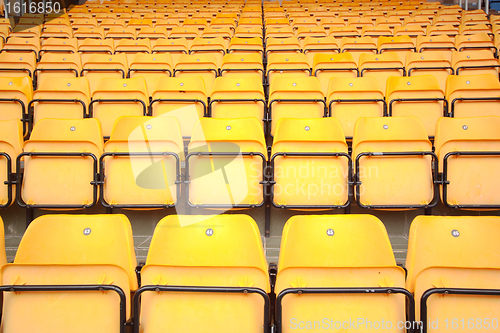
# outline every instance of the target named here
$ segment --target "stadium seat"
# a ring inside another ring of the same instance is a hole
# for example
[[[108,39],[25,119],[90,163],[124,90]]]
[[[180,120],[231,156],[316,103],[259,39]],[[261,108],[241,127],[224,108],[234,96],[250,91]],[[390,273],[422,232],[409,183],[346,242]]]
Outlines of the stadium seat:
[[[271,156],[271,167],[273,171],[271,179],[272,185],[272,202],[275,207],[294,209],[322,209],[345,208],[350,204],[349,199],[351,172],[351,162],[343,132],[339,121],[333,118],[301,119],[282,118],[278,123],[273,142]]]
[[[378,118],[361,118],[356,122],[354,132],[352,157],[355,162],[355,197],[358,204],[361,208],[382,209],[400,209],[431,208],[437,204],[437,188],[434,184],[437,171],[437,161],[423,123],[417,117],[380,117]]]
[[[41,45],[40,52],[40,58],[46,53],[51,53],[68,54],[77,53],[78,49],[78,40],[75,38],[66,39],[56,38],[49,38]]]
[[[40,120],[45,118],[62,119],[82,119],[87,116],[87,112],[90,102],[90,94],[88,80],[84,77],[73,78],[55,77],[47,77],[39,83],[39,88],[34,92],[33,97],[28,106],[29,117],[31,128]]]
[[[310,67],[313,67],[314,63],[314,56],[319,53],[325,53],[340,52],[340,49],[336,39],[330,36],[331,37],[305,37],[302,41],[302,46],[303,52],[306,56],[308,60]]]
[[[438,82],[441,90],[445,91],[446,87],[446,80],[448,76],[454,74],[454,70],[451,66],[451,62],[446,55],[446,54],[440,51],[428,51],[424,53],[417,53],[409,52],[407,55],[405,68],[408,76],[421,76],[432,75]]]
[[[114,40],[110,39],[105,39],[101,40],[99,39],[85,38],[79,42],[78,51],[81,56],[82,65],[86,63],[91,55],[96,54],[107,54],[112,55],[114,52]]]
[[[217,67],[221,67],[223,57],[226,53],[227,48],[229,46],[227,42],[223,37],[205,38],[198,37],[193,40],[190,49],[189,53],[195,55],[197,54],[202,55],[213,55],[216,60]]]
[[[132,27],[122,27],[114,26],[109,29],[109,30],[105,31],[105,38],[108,39],[120,40],[123,39],[130,39],[134,40],[136,37],[136,29]]]
[[[459,52],[465,50],[491,50],[492,54],[496,56],[497,52],[496,48],[493,42],[487,33],[479,33],[471,35],[461,35],[457,36],[455,42],[456,48]]]
[[[362,27],[361,33],[361,37],[369,37],[377,39],[383,36],[388,37],[394,35],[389,27],[389,26],[384,25],[376,26],[371,26],[367,25]]]
[[[169,36],[170,39],[175,38],[185,38],[191,40],[195,38],[200,36],[199,28],[195,27],[176,27],[174,26],[171,30]],[[158,21],[157,24],[158,26]]]
[[[0,121],[0,188],[0,208],[5,208],[10,206],[15,199],[15,185],[12,181],[14,180],[13,176],[16,172],[16,161],[17,155],[21,153],[23,142],[23,131],[21,121],[16,119],[11,120],[4,120]],[[5,246],[0,246],[0,262],[1,265],[5,264]],[[1,245],[4,240],[3,233],[4,229],[2,223],[0,223],[0,245]]]
[[[459,35],[459,28],[455,26],[451,25],[442,25],[440,26],[429,26],[427,30],[427,35],[430,37],[434,37],[442,35],[446,35],[446,36],[450,37],[451,40],[454,41],[456,36]]]
[[[382,54],[378,54],[364,53],[360,55],[358,68],[360,72],[360,77],[372,77],[376,79],[381,90],[386,92],[386,83],[389,77],[396,76],[398,77],[407,75],[404,66],[404,65],[399,56],[396,52],[386,52]]]
[[[79,28],[73,33],[73,37],[78,39],[79,40],[90,38],[93,39],[99,39],[101,40],[105,38],[105,32],[104,28],[100,27],[96,28]]]
[[[500,117],[492,116],[465,118],[440,118],[437,124],[435,142],[436,154],[439,160],[440,173],[442,173],[441,193],[443,202],[447,207],[465,209],[477,209],[500,208],[500,201],[496,193],[500,183],[495,171],[499,167],[500,159]]]
[[[226,54],[223,59],[220,72],[222,77],[233,77],[238,78],[255,77],[253,76],[259,77],[262,82],[264,82],[265,76],[264,67],[262,61],[262,56],[255,52],[253,53],[236,53]]]
[[[322,27],[318,26],[314,27],[299,27],[297,30],[297,37],[299,41],[299,42],[305,38],[308,37],[326,38],[328,34],[326,30]]]
[[[343,37],[341,41],[341,52],[350,52],[357,64],[359,62],[359,58],[362,53],[370,53],[377,54],[377,47],[376,40],[371,37],[361,37],[355,38]]]
[[[95,91],[101,79],[106,78],[120,78],[124,79],[126,77],[128,69],[127,58],[125,54],[108,55],[106,54],[92,54],[87,61],[83,63],[83,67],[81,75],[88,78],[91,94]]]
[[[35,87],[37,87],[40,81],[58,77],[59,78],[70,78],[79,77],[82,69],[80,55],[76,53],[72,54],[48,53],[41,57],[41,60],[37,64],[35,71]]]
[[[391,117],[412,116],[419,118],[422,122],[429,137],[434,137],[435,133],[436,123],[439,118],[447,115],[447,102],[444,91],[440,87],[438,82],[434,77],[430,76],[402,77],[388,77],[387,84],[386,100],[388,107],[387,115]]]
[[[266,118],[266,101],[262,81],[259,77],[254,76],[250,77],[218,77],[214,83],[214,88],[210,98],[210,116],[214,118],[221,118],[225,119],[236,118],[247,118],[252,117],[260,121],[264,125]]]
[[[176,118],[180,125],[183,138],[190,138],[194,127],[198,120],[204,116],[208,116],[207,99],[203,78],[194,76],[182,78],[170,77],[160,78],[152,95],[151,108],[153,117],[157,117],[163,115]]]
[[[394,37],[406,36],[410,37],[415,46],[416,44],[417,46],[417,40],[418,36],[425,36],[425,29],[423,28],[419,25],[405,25],[401,26],[396,26],[394,29]]]
[[[263,31],[262,27],[258,26],[256,26],[252,27],[239,25],[235,30],[234,37],[232,38],[262,38],[263,36]]]
[[[269,278],[259,230],[254,220],[246,215],[191,215],[171,215],[162,219],[155,229],[145,265],[141,271],[142,287],[137,292],[135,298],[135,317],[136,331],[151,333],[168,331],[173,333],[202,331],[209,333],[224,332],[230,327],[240,332],[265,332],[269,330],[269,300],[267,295],[270,291]],[[205,316],[193,315],[194,308]]]
[[[327,110],[324,97],[319,80],[315,77],[278,77],[271,82],[269,90],[268,115],[268,129],[273,137],[278,123],[282,118],[321,118],[327,116]]]
[[[121,116],[147,116],[149,107],[149,93],[148,93],[145,79],[141,77],[136,78],[124,79],[105,78],[101,79],[92,94],[92,100],[89,106],[89,117],[97,118],[101,124],[104,137],[110,137],[114,122]]]
[[[127,57],[127,62],[129,65],[136,55],[137,54],[142,53],[149,54],[151,51],[151,47],[149,39],[143,39],[134,40],[128,39],[120,39],[115,42],[115,48],[114,53],[117,54],[124,53]]]
[[[201,118],[194,128],[188,148],[189,153],[186,159],[186,178],[188,182],[187,191],[188,204],[193,207],[198,207],[216,209],[241,208],[250,208],[259,207],[264,204],[264,192],[263,188],[264,174],[264,168],[267,158],[267,151],[261,123],[256,118],[228,119]],[[207,192],[208,187],[211,191]]]
[[[4,293],[4,310],[2,314],[2,327],[4,332],[26,332],[30,331],[49,332],[120,332],[126,321],[131,318],[130,293],[138,288],[135,272],[136,261],[131,226],[125,215],[45,215],[38,218],[29,225],[20,243],[13,263],[2,267],[2,286],[9,286],[9,291]],[[28,315],[34,320],[22,320]]]
[[[128,75],[129,78],[143,77],[146,82],[149,95],[151,96],[153,93],[159,80],[163,77],[171,77],[173,70],[171,55],[167,53],[163,54],[155,54],[137,53],[134,57],[129,66]]]
[[[9,120],[18,120],[23,122],[23,131],[25,135],[27,134],[28,106],[32,98],[33,93],[31,79],[28,77],[0,77],[0,103],[1,107],[0,112],[0,121]]]
[[[373,215],[295,215],[286,222],[282,235],[275,291],[277,295],[277,312],[276,322],[279,332],[289,333],[301,328],[318,331],[325,329],[331,330],[355,322],[354,318],[364,318],[349,327],[356,327],[366,332],[377,332],[374,322],[413,322],[413,313],[406,318],[405,296],[411,309],[414,303],[412,295],[404,289],[405,273],[403,269],[397,266],[387,232],[382,222]],[[386,325],[385,331],[404,333],[405,329],[393,324],[389,330]]]
[[[241,53],[258,53],[262,57],[264,52],[264,48],[262,43],[262,39],[258,37],[236,37],[236,36],[231,39],[228,50],[228,53],[234,53],[232,54]]]
[[[391,37],[385,37],[381,36],[378,40],[378,49],[380,54],[388,51],[397,53],[403,63],[405,62],[407,53],[410,52],[417,52],[413,41],[409,36]]]
[[[39,38],[35,37],[24,38],[22,37],[10,37],[7,41],[3,46],[1,53],[6,52],[13,52],[26,54],[27,53],[33,53],[38,61],[39,56],[40,46],[40,42]]]
[[[458,118],[467,117],[488,116],[493,115],[500,116],[500,84],[498,80],[498,76],[491,74],[483,74],[479,75],[465,75],[461,76],[453,75],[449,76],[446,83],[446,98],[449,104],[449,116]]]
[[[278,77],[309,77],[311,74],[311,70],[309,64],[305,55],[301,53],[270,53],[267,58],[267,70],[266,74],[267,78],[267,83],[270,84]]]
[[[320,82],[323,93],[327,95],[330,80],[334,77],[345,78],[352,78],[360,76],[357,64],[350,52],[337,54],[329,53],[322,53],[314,55],[313,68],[312,66],[313,74]]]
[[[142,27],[137,33],[137,39],[141,39],[146,38],[150,39],[150,40],[165,39],[168,37],[168,33],[165,27],[153,27],[155,28],[149,27]]]
[[[347,26],[345,27],[331,27],[329,30],[329,35],[334,38],[338,40],[339,44],[341,44],[341,40],[345,37],[352,38],[360,37],[360,32],[359,34],[357,27]]]
[[[277,38],[279,37],[269,37],[266,41],[266,54],[268,58],[272,54],[283,53],[290,54],[297,53],[301,53],[301,47],[299,42],[297,38],[295,37]]]
[[[103,141],[100,125],[98,119],[41,119],[34,128],[29,140],[24,143],[23,153],[19,155],[17,162],[17,179],[20,179],[21,160],[25,162],[22,183],[18,183],[16,196],[18,204],[22,207],[56,209],[79,209],[92,207],[97,202],[98,196],[97,182],[98,160],[102,152]]]
[[[191,55],[181,55],[179,56],[175,65],[174,74],[175,77],[184,78],[192,77],[194,76],[203,78],[207,95],[212,94],[213,84],[218,74],[218,67],[216,57],[210,54],[193,54]]]
[[[347,139],[352,140],[354,132],[354,126],[357,120],[362,117],[381,117],[385,115],[386,105],[384,94],[380,88],[376,79],[368,76],[366,77],[361,77],[345,78],[335,77],[330,80],[327,97],[327,101],[329,110],[329,116],[335,118],[340,122],[343,132]]]
[[[422,53],[428,51],[440,51],[444,52],[447,56],[448,60],[451,61],[452,53],[453,50],[456,50],[454,43],[448,36],[444,35],[437,36],[417,36],[417,52]]]
[[[172,58],[172,65],[176,64],[180,55],[184,54],[188,54],[189,50],[189,46],[188,46],[186,38],[176,38],[174,39],[159,39],[155,41],[152,41],[152,48],[151,53],[155,54],[156,53],[169,53]]]
[[[452,65],[455,71],[455,75],[470,75],[489,74],[493,74],[499,77],[499,72],[500,64],[498,59],[496,59],[490,50],[474,50],[476,51],[471,51],[453,52],[452,57]]]
[[[176,119],[168,117],[128,117],[119,117],[115,122],[110,138],[104,145],[104,153],[100,158],[102,180],[100,197],[103,206],[111,208],[169,208],[175,206],[179,199],[180,191],[180,162],[184,160],[183,143],[179,124]]]
[[[452,322],[453,318],[481,318],[481,327],[486,320],[491,325],[492,319],[483,320],[483,318],[498,318],[499,313],[498,304],[498,265],[496,259],[499,248],[495,236],[500,230],[500,219],[496,216],[417,216],[411,224],[406,265],[408,272],[406,283],[407,289],[414,294],[416,302],[416,320],[423,320],[423,325],[427,325],[435,318],[439,318],[439,322]],[[470,326],[475,325],[480,322],[475,319],[470,321]]]

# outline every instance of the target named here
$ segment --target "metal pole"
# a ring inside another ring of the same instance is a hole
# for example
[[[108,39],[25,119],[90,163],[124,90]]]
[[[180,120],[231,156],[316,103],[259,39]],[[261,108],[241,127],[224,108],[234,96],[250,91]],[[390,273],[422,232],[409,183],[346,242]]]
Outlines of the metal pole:
[[[480,10],[482,5],[482,0],[478,0],[477,5],[477,9]]]
[[[468,9],[468,0],[464,0],[465,2],[465,11],[469,10]]]
[[[459,5],[462,9],[462,0],[459,0]]]
[[[489,14],[489,0],[485,0],[485,10],[486,14]]]

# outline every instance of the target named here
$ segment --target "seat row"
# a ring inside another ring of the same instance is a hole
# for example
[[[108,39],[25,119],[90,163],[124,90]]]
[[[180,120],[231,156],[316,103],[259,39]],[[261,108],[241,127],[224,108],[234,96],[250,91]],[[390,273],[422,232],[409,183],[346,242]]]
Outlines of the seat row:
[[[500,209],[500,200],[496,190],[500,184],[494,171],[498,168],[500,117],[454,118],[440,118],[437,125],[434,149],[421,122],[416,117],[360,118],[356,123],[351,155],[339,122],[335,118],[303,119],[284,118],[279,122],[272,147],[267,148],[261,125],[255,118],[221,119],[202,118],[195,124],[188,146],[185,150],[180,129],[175,117],[120,117],[115,123],[110,139],[103,145],[99,121],[95,119],[72,120],[58,119],[42,119],[34,128],[29,140],[23,143],[18,121],[2,121],[2,207],[7,207],[16,199],[20,206],[30,208],[63,209],[80,209],[92,207],[99,201],[107,208],[172,208],[182,199],[192,207],[220,209],[261,207],[266,202],[280,208],[299,209],[332,209],[348,207],[353,199],[364,209],[402,209],[431,208],[437,204],[441,187],[441,200],[447,207],[465,209]]]
[[[370,215],[324,215],[294,216],[288,220],[283,230],[278,268],[266,264],[258,225],[248,215],[173,215],[165,217],[156,225],[145,264],[137,267],[130,221],[123,215],[46,215],[33,220],[23,236],[13,263],[3,265],[1,272],[3,300],[2,325],[4,332],[125,332],[125,326],[134,325],[134,332],[227,332],[293,332],[297,329],[321,330],[348,327],[374,333],[383,325],[385,331],[403,333],[419,329],[426,332],[434,320],[451,325],[453,318],[476,318],[472,324],[497,328],[500,313],[496,305],[499,294],[497,279],[499,244],[494,236],[500,232],[500,218],[484,216],[459,217],[417,216],[411,225],[405,270],[397,266],[386,229],[380,220]],[[439,326],[431,331],[446,332]]]
[[[396,66],[392,68],[382,61],[378,66],[362,68],[363,77],[356,77],[357,68],[333,67],[325,67],[325,76],[319,69],[316,77],[297,77],[297,72],[278,74],[271,83],[267,99],[258,70],[250,73],[229,67],[224,76],[214,78],[211,72],[206,73],[213,82],[211,89],[206,85],[207,80],[180,69],[174,78],[163,72],[149,72],[146,66],[131,71],[130,78],[122,79],[122,73],[117,73],[118,78],[109,78],[108,72],[90,71],[83,77],[74,78],[68,77],[48,76],[41,81],[38,90],[32,92],[29,77],[0,77],[0,92],[2,93],[0,119],[7,120],[11,119],[22,120],[24,136],[28,137],[31,130],[40,120],[49,118],[70,119],[95,118],[100,120],[104,137],[110,137],[113,124],[118,117],[128,115],[172,116],[178,119],[183,137],[189,138],[195,122],[202,117],[225,118],[254,118],[259,122],[267,135],[274,136],[278,122],[283,118],[312,118],[333,117],[339,120],[346,138],[352,139],[356,121],[363,116],[385,117],[414,116],[423,121],[428,137],[434,137],[436,123],[440,117],[467,117],[500,115],[500,83],[497,75],[488,74],[472,75],[448,75],[448,69],[437,66],[435,71],[429,66],[416,67],[411,76],[393,76],[403,72],[404,68]],[[444,75],[446,88],[442,89],[436,75]],[[94,90],[90,89],[89,82],[93,79],[96,84]],[[324,80],[327,85],[327,95],[323,93]],[[192,109],[193,114],[183,112]],[[386,84],[385,92],[381,87]],[[385,57],[388,53],[379,56]]]

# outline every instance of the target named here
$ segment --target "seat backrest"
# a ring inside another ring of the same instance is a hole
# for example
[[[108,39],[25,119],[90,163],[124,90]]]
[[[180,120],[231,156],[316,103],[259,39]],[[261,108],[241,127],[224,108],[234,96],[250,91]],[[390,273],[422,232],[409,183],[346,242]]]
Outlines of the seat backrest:
[[[23,77],[0,77],[0,106],[1,104],[0,120],[22,119],[22,114],[28,112],[28,104],[32,99],[32,86],[31,79],[25,76]],[[15,101],[10,100],[15,98]]]
[[[10,172],[12,173],[16,172],[16,157],[22,152],[23,136],[23,130],[21,121],[17,119],[9,120],[0,121],[0,153],[7,154],[10,159]],[[10,205],[12,201],[9,202],[9,187],[5,182],[9,180],[8,177],[10,177],[8,170],[9,163],[7,157],[3,155],[0,155],[0,207],[5,207]],[[6,262],[2,260],[2,251],[5,247],[1,242],[3,242],[5,237],[1,237],[0,244],[0,264],[4,264]],[[0,225],[0,236],[3,236],[3,232],[3,225]],[[15,192],[13,187],[11,198],[11,200],[15,198]],[[5,252],[3,252],[3,260],[5,257]]]
[[[106,78],[125,78],[128,70],[128,64],[126,54],[117,54],[113,55],[103,54],[92,54],[83,65],[83,76],[86,76],[89,80],[91,94],[95,91],[101,79]]]
[[[136,261],[131,225],[126,216],[121,214],[112,215],[46,215],[39,217],[32,221],[22,238],[15,257],[14,264],[53,265],[115,265],[120,267],[128,274],[131,290],[137,290],[137,281],[135,273]]]
[[[95,91],[93,92],[92,97],[93,100],[100,99],[141,99],[147,107],[149,104],[149,96],[145,80],[141,77],[136,77],[138,78],[124,79],[104,78],[100,80]]]
[[[382,91],[386,91],[386,84],[389,77],[396,76],[403,76],[405,73],[403,63],[399,56],[396,52],[385,52],[381,54],[364,53],[359,56],[359,63],[358,67],[360,71],[360,76],[372,76],[377,80]]]

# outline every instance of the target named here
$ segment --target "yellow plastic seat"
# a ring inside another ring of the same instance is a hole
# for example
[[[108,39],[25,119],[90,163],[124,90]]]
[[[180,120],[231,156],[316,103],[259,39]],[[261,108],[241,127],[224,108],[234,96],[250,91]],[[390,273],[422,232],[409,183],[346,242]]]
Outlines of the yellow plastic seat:
[[[218,26],[210,25],[212,26],[206,28],[202,31],[201,36],[203,38],[215,38],[219,37],[224,39],[226,42],[230,42],[230,41],[234,34],[234,29],[225,26],[221,26],[217,25]]]
[[[443,25],[441,26],[429,26],[427,30],[427,36],[432,37],[441,35],[445,35],[449,37],[453,41],[454,41],[456,36],[459,35],[459,28],[452,25]]]
[[[355,38],[343,37],[341,41],[341,52],[349,52],[352,56],[356,63],[358,63],[361,53],[368,53],[377,54],[377,46],[376,41],[371,37],[361,37]]]
[[[278,27],[266,26],[265,31],[266,41],[271,38],[279,38],[277,39],[285,38],[289,38],[296,39],[296,37],[292,27],[287,25],[287,26]]]
[[[23,207],[28,206],[32,208],[67,209],[80,209],[92,207],[98,201],[97,186],[98,159],[102,153],[103,142],[101,128],[98,119],[42,119],[34,127],[29,140],[25,142],[23,150],[24,170],[22,184],[17,187],[17,200],[19,205]],[[20,167],[20,160],[18,160],[17,171]]]
[[[128,39],[119,39],[115,44],[114,54],[118,54],[123,53],[127,56],[127,62],[129,65],[136,55],[140,53],[149,54],[151,51],[151,47],[149,39],[140,39],[136,40]]]
[[[411,320],[413,315],[405,319],[405,297],[413,298],[404,288],[405,273],[403,269],[397,266],[387,232],[382,222],[373,215],[299,215],[291,217],[286,223],[283,231],[275,290],[277,295],[277,314],[276,322],[280,332],[289,333],[301,328],[315,331],[326,330],[336,330],[335,327],[347,327],[349,322],[357,324],[349,326],[368,332],[378,332],[373,323],[392,322]],[[384,331],[403,333],[405,329],[393,324],[390,329],[385,326]],[[354,318],[363,318],[358,323]],[[321,288],[322,292],[313,288]]]
[[[189,154],[186,158],[186,175],[188,182],[187,204],[191,206],[225,210],[229,208],[253,208],[262,206],[264,202],[264,186],[262,182],[264,178],[264,168],[267,158],[267,151],[261,122],[254,118],[226,119],[200,118],[193,130],[188,149]],[[208,187],[211,191],[205,191]]]
[[[177,27],[173,26],[170,32],[169,38],[180,38],[193,39],[197,37],[199,37],[200,33],[198,28],[194,27]],[[158,26],[158,21],[157,24]]]
[[[18,120],[23,122],[23,132],[27,134],[27,123],[29,119],[28,114],[28,106],[32,98],[33,93],[31,79],[25,76],[26,77],[0,77],[0,121],[13,120]]]
[[[184,160],[183,145],[180,127],[176,119],[169,117],[128,117],[119,117],[115,122],[110,138],[104,145],[104,153],[101,158],[101,176],[104,181],[101,187],[101,202],[105,207],[116,208],[169,208],[175,206],[179,199],[180,191],[180,162]]]
[[[449,59],[443,51],[428,51],[421,53],[416,53],[410,52],[407,54],[405,67],[408,76],[424,76],[431,75],[437,80],[441,90],[445,91],[447,77],[454,74],[454,70]]]
[[[218,77],[214,83],[214,88],[210,98],[210,102],[211,118],[218,118],[227,119],[234,118],[247,118],[251,117],[257,119],[264,125],[265,117],[266,103],[263,86],[261,78],[254,76],[249,77]]]
[[[360,72],[360,77],[372,77],[376,79],[381,90],[386,92],[386,83],[388,79],[393,76],[401,77],[406,75],[404,65],[399,56],[396,52],[385,52],[381,54],[376,54],[364,53],[360,55],[358,68]]]
[[[268,129],[273,137],[277,126],[281,118],[321,118],[327,115],[326,104],[319,80],[315,77],[278,77],[271,82],[269,90],[268,115]]]
[[[361,37],[360,36],[360,34],[357,28],[352,26],[347,26],[345,27],[331,27],[329,30],[329,34],[330,36],[335,38],[341,42],[342,38],[346,37],[351,38]]]
[[[351,176],[351,163],[345,138],[339,121],[333,118],[301,119],[282,118],[278,123],[273,142],[271,156],[271,167],[273,171],[272,182],[273,180],[272,191],[273,205],[280,208],[299,209],[314,209],[319,210],[323,209],[344,208],[349,205],[349,183]]]
[[[182,26],[184,28],[195,28],[199,30],[202,30],[208,26],[208,24],[207,20],[203,19],[185,19]]]
[[[429,51],[439,51],[443,52],[447,55],[447,59],[451,62],[452,52],[454,50],[456,50],[454,43],[448,36],[444,35],[437,36],[417,36],[417,52],[421,53]]]
[[[296,18],[292,18],[291,25],[292,25],[292,29],[297,31],[298,33],[300,28],[314,28],[318,27],[318,26],[316,18],[312,17],[294,17]]]
[[[472,51],[453,52],[452,57],[452,65],[455,71],[455,75],[468,75],[491,74],[499,76],[499,72],[500,64],[499,60],[495,58],[490,50],[476,50]]]
[[[479,33],[471,35],[460,35],[456,37],[455,42],[456,48],[459,52],[465,50],[490,50],[494,56],[497,54],[497,50],[493,42],[490,37],[487,33],[483,32],[484,33]]]
[[[395,17],[387,17],[381,16],[383,17],[378,17],[375,22],[376,27],[377,26],[381,25],[388,26],[392,31],[393,33],[396,28],[401,26],[404,24],[399,18]]]
[[[436,190],[434,173],[437,169],[437,162],[425,128],[421,121],[415,117],[379,117],[377,118],[361,118],[356,122],[354,131],[352,159],[356,161],[355,196],[358,205],[363,208],[380,209],[395,209],[400,210],[418,208],[429,208],[435,206],[437,202]]]
[[[128,71],[128,77],[130,78],[143,77],[146,82],[149,95],[151,96],[157,84],[161,78],[172,76],[173,69],[171,56],[167,53],[153,54],[137,53],[130,63],[130,67]]]
[[[130,19],[132,20],[128,21],[127,27],[132,27],[136,29],[136,30],[140,30],[143,27],[153,27],[153,23],[152,20],[148,19]]]
[[[167,31],[171,31],[174,27],[175,28],[181,27],[182,23],[181,23],[180,19],[168,18],[167,19],[161,20],[161,19],[156,21],[156,24],[155,22],[154,27],[162,27],[166,28]]]
[[[40,58],[46,53],[50,53],[69,54],[77,53],[78,49],[78,44],[76,38],[63,39],[59,38],[48,38],[42,43],[40,50]]]
[[[187,139],[191,136],[193,129],[198,120],[205,116],[208,116],[207,99],[203,78],[194,76],[181,78],[173,77],[165,77],[160,79],[157,84],[155,89],[152,94],[151,108],[153,117],[165,116],[176,118],[180,124],[182,136]]]
[[[417,37],[420,36],[425,36],[426,34],[424,28],[418,25],[406,25],[402,26],[396,26],[394,30],[394,37],[409,36],[412,41],[414,45],[417,45]]]
[[[168,35],[166,28],[162,27],[141,27],[139,31],[137,33],[137,39],[140,39],[147,38],[151,40],[164,39],[166,39]]]
[[[73,30],[68,26],[62,27],[48,26],[50,27],[45,27],[41,34],[41,39],[56,38],[63,38],[67,39],[73,37]]]
[[[275,78],[280,77],[307,77],[311,75],[311,70],[309,64],[305,55],[301,53],[272,53],[268,55],[267,70],[266,74],[268,83],[272,83]]]
[[[26,38],[20,37],[10,37],[4,45],[1,51],[4,52],[9,52],[24,53],[32,52],[38,60],[40,48],[40,42],[39,38],[35,37]]]
[[[105,35],[105,31],[104,28],[100,27],[94,28],[86,28],[82,27],[74,31],[73,36],[75,38],[79,39],[79,40],[88,38],[95,39],[104,39]]]
[[[459,26],[460,24],[460,14],[454,14],[450,13],[448,14],[442,13],[444,14],[439,14],[435,17],[433,19],[433,25],[436,26],[441,26],[448,25]]]
[[[134,305],[140,308],[140,318],[136,318],[143,333],[197,331],[211,333],[221,332],[231,327],[240,332],[261,332],[269,323],[267,302],[270,289],[267,265],[264,255],[262,243],[257,225],[250,216],[239,215],[203,215],[173,215],[163,218],[156,227],[146,262],[141,272],[142,279],[141,302]],[[193,307],[204,313],[206,317],[193,316]],[[232,293],[222,293],[223,289],[233,289]],[[194,292],[195,287],[205,291]],[[155,288],[159,288],[162,292],[154,292]],[[167,286],[162,281],[169,281]],[[185,242],[189,239],[194,242]]]
[[[35,86],[38,87],[39,81],[57,77],[60,78],[65,78],[78,77],[82,69],[80,54],[74,54],[46,53],[37,64],[35,71]]]
[[[446,116],[447,105],[444,92],[440,87],[436,79],[432,76],[416,76],[414,77],[390,77],[387,81],[387,88],[386,97],[388,108],[388,116],[392,117],[409,116],[413,116],[419,118],[422,122],[429,137],[435,136],[435,131],[437,120],[441,117]]]
[[[408,290],[415,294],[416,308],[416,320],[423,320],[423,324],[427,326],[438,317],[440,322],[446,323],[446,319],[451,324],[452,318],[488,318],[489,326],[499,316],[498,299],[495,294],[489,296],[480,294],[484,289],[495,290],[499,289],[498,280],[499,267],[496,259],[500,250],[495,236],[500,230],[500,222],[499,217],[493,216],[417,216],[411,224],[409,236],[408,252],[406,260],[406,266],[408,273],[406,285]],[[467,296],[463,295],[457,295],[456,288],[470,291]],[[425,300],[426,306],[426,314],[420,312],[421,305]],[[439,325],[431,332],[442,332],[446,330]],[[427,299],[422,299],[425,294]]]
[[[328,91],[328,87],[329,83],[333,77],[337,78],[351,78],[358,77],[359,73],[357,63],[349,51],[344,53],[336,54],[319,53],[314,56],[313,66],[312,68],[314,76],[319,80],[322,90],[325,95]]]
[[[500,84],[498,80],[498,76],[491,74],[482,74],[480,75],[465,75],[461,76],[453,75],[449,76],[446,83],[446,98],[449,104],[449,115],[452,117],[463,118],[461,117],[500,116]]]
[[[79,40],[78,52],[80,53],[81,57],[82,64],[85,64],[87,62],[91,55],[96,54],[107,54],[112,55],[114,52],[114,41],[111,39],[100,39],[86,38],[80,41]]]
[[[197,55],[195,54],[204,55],[212,55],[215,57],[217,66],[219,67],[221,66],[223,57],[226,53],[228,46],[229,46],[226,40],[222,37],[208,38],[204,38],[198,37],[193,40],[190,49],[190,54]]]
[[[348,19],[347,24],[349,26],[353,26],[357,28],[360,33],[362,29],[362,28],[366,26],[374,26],[374,22],[371,19],[371,18],[352,17]]]
[[[281,53],[301,53],[301,48],[300,43],[296,37],[290,37],[282,38],[268,37],[266,43],[266,54],[268,57],[272,54]]]
[[[315,27],[299,27],[297,30],[297,37],[299,41],[307,37],[321,37],[325,38],[328,36],[327,32],[323,27],[317,26]]]
[[[16,157],[22,152],[23,138],[23,130],[21,121],[17,119],[10,120],[1,120],[0,123],[0,202],[0,208],[4,208],[8,207],[14,202],[16,193],[15,184],[11,183],[12,178],[11,175],[16,173]],[[4,231],[3,224],[0,217],[0,265],[6,264],[5,256]]]
[[[11,286],[10,292],[4,294],[4,310],[2,316],[3,332],[21,332],[38,331],[43,333],[54,332],[120,332],[122,326],[131,317],[130,292],[138,288],[135,272],[136,261],[131,226],[125,215],[47,215],[37,218],[30,224],[22,238],[13,263],[2,266],[2,284]],[[37,286],[39,291],[26,291],[31,287]],[[19,320],[29,314],[33,320]]]
[[[81,76],[85,76],[89,80],[90,92],[93,93],[96,89],[101,79],[106,78],[125,78],[128,70],[127,58],[125,54],[108,55],[106,54],[91,54],[88,59],[83,65]]]
[[[463,209],[500,209],[500,202],[497,197],[496,193],[500,183],[494,172],[499,165],[500,135],[500,116],[486,116],[470,118],[441,118],[437,124],[435,145],[440,164],[440,171],[443,175],[441,186],[441,197],[443,202],[447,207]],[[484,175],[491,175],[485,178]]]
[[[263,34],[263,32],[262,27],[258,26],[247,26],[239,25],[235,30],[234,37],[232,38],[262,38]]]
[[[148,114],[149,102],[149,96],[145,79],[141,77],[124,79],[105,78],[101,79],[98,84],[96,89],[92,93],[92,101],[89,106],[89,116],[96,118],[100,121],[102,128],[103,136],[110,137],[115,120],[122,116],[145,116]]]
[[[120,40],[125,39],[130,39],[134,40],[136,37],[136,29],[133,27],[122,27],[114,26],[105,32],[105,38],[108,39]]]
[[[264,48],[262,43],[262,39],[258,37],[247,37],[243,38],[234,36],[231,40],[228,49],[228,53],[234,53],[232,54],[243,53],[245,54],[250,53],[256,53],[262,57],[264,52]]]
[[[302,41],[302,46],[303,52],[306,56],[308,60],[310,67],[313,67],[314,63],[314,58],[316,54],[321,53],[331,53],[335,52],[337,53],[341,51],[339,47],[338,42],[334,37],[328,36],[330,37],[305,37]]]
[[[73,29],[86,28],[96,28],[98,27],[98,23],[97,20],[93,19],[85,18],[76,18],[72,20],[71,25]]]
[[[234,53],[226,54],[223,59],[221,67],[221,77],[232,77],[239,78],[254,77],[258,77],[263,82],[265,77],[263,64],[261,55],[254,53]]]
[[[26,24],[26,25],[18,23],[14,29],[13,30],[10,36],[12,37],[19,38],[30,38],[39,39],[41,36],[41,24],[35,24],[37,25],[30,24]]]
[[[417,52],[413,41],[409,36],[391,37],[385,37],[381,36],[378,40],[378,49],[380,54],[381,54],[387,51],[394,52],[398,54],[402,62],[404,63],[408,52]]]
[[[327,101],[329,109],[329,115],[339,121],[344,134],[348,139],[352,139],[354,132],[354,127],[357,120],[362,117],[383,117],[386,106],[384,94],[380,88],[376,79],[372,77],[359,77],[347,78],[335,77],[330,80],[327,97]]]
[[[88,80],[84,77],[69,78],[59,77],[47,77],[40,81],[38,89],[33,93],[33,99],[29,104],[30,119],[33,127],[39,120],[48,118],[57,119],[82,119],[87,116],[87,112],[90,102],[90,93]]]
[[[201,77],[204,81],[206,91],[208,96],[212,92],[214,80],[218,75],[218,68],[217,61],[214,55],[210,54],[193,54],[191,55],[180,55],[174,69],[174,76],[182,78],[197,76]]]
[[[186,38],[176,38],[174,39],[160,39],[151,42],[152,46],[151,51],[152,54],[159,53],[169,53],[172,58],[172,64],[174,67],[178,60],[180,55],[184,54],[188,54],[189,48]]]
[[[335,27],[345,27],[346,25],[345,21],[341,18],[333,17],[329,17],[327,18],[322,18],[320,21],[320,26],[328,30]]]
[[[384,36],[392,36],[392,32],[389,26],[383,25],[376,26],[372,26],[366,25],[368,26],[363,26],[361,32],[361,36],[364,37],[378,38]]]
[[[99,27],[104,29],[105,32],[109,31],[112,27],[118,28],[124,28],[126,27],[126,23],[125,20],[114,18],[107,18],[109,19],[105,19],[100,22]]]

